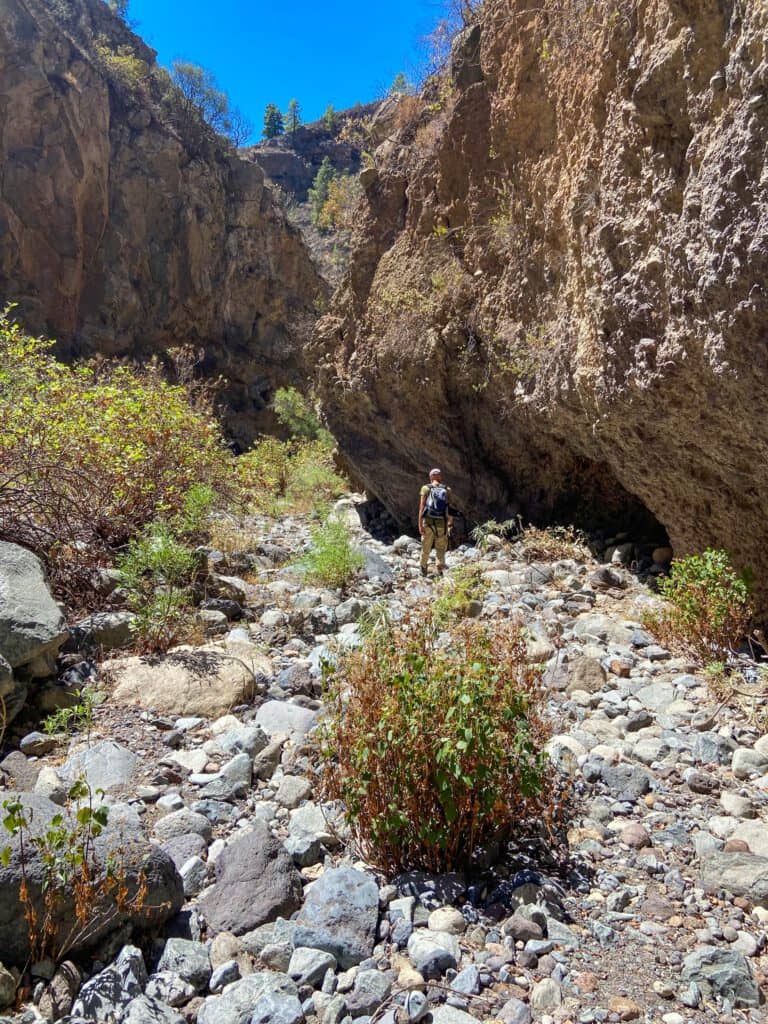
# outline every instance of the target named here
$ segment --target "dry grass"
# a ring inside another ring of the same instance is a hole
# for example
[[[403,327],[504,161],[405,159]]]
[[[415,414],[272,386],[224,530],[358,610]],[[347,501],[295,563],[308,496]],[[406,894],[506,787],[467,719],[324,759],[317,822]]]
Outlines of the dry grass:
[[[572,526],[556,526],[541,528],[530,525],[523,528],[518,542],[526,561],[531,562],[537,561],[548,562],[570,559],[578,561],[588,561],[591,556],[586,540],[582,533]]]

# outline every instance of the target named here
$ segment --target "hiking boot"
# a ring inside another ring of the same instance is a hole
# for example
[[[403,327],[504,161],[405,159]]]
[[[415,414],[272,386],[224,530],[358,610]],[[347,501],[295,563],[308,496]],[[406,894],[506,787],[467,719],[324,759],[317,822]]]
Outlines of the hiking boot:
[[[438,574],[442,576],[444,574],[446,566],[437,566],[437,570]]]
[[[420,566],[420,570],[421,576],[426,577],[428,576],[428,572],[427,568],[421,567]]]

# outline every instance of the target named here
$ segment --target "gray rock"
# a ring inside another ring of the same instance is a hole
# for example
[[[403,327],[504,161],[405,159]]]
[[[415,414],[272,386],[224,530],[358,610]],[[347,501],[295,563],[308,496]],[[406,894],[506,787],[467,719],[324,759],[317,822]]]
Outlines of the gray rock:
[[[300,1024],[304,1019],[304,1013],[301,1002],[296,996],[279,993],[269,993],[259,998],[254,1005],[249,1024]]]
[[[57,741],[54,736],[49,735],[35,731],[27,734],[21,740],[18,747],[25,756],[42,756],[50,752],[56,747]]]
[[[184,809],[168,814],[157,821],[154,828],[155,835],[161,843],[165,844],[180,837],[195,834],[201,836],[208,844],[212,836],[212,829],[210,821],[204,816],[185,807]]]
[[[506,1002],[496,1016],[504,1024],[530,1024],[532,1019],[530,1007],[517,998],[512,998]]]
[[[625,763],[621,763],[614,765],[604,764],[601,769],[601,778],[617,799],[633,802],[646,794],[650,789],[650,776],[646,771],[638,767]]]
[[[480,971],[476,964],[472,964],[459,972],[452,982],[450,986],[452,990],[461,994],[471,995],[475,995],[479,994],[481,989],[480,980]]]
[[[63,614],[48,590],[41,562],[34,554],[14,544],[0,541],[0,652],[11,669],[23,668],[28,676],[44,678],[54,672],[56,654],[67,637]]]
[[[346,999],[348,1012],[354,1019],[371,1015],[389,998],[392,988],[392,982],[386,974],[377,970],[361,970],[356,976],[352,992],[347,995]]]
[[[315,987],[321,984],[328,970],[336,971],[336,959],[332,954],[325,951],[306,947],[297,947],[292,953],[288,968],[288,974],[299,986],[308,985]]]
[[[316,717],[316,712],[293,703],[271,700],[264,703],[258,710],[255,721],[271,740],[278,735],[287,734],[294,738],[298,738],[306,734],[314,724]]]
[[[167,941],[162,955],[158,964],[158,971],[167,971],[175,973],[194,986],[196,992],[203,992],[207,987],[212,971],[209,953],[207,947],[201,943],[179,938],[172,938]]]
[[[437,1006],[433,1009],[431,1015],[433,1024],[476,1024],[477,1018],[463,1011],[446,1004]]]
[[[681,980],[695,982],[706,993],[729,999],[736,1006],[755,1007],[759,1005],[760,995],[753,971],[747,960],[740,954],[731,950],[708,946],[696,950],[684,958]]]
[[[145,995],[173,1007],[183,1006],[195,996],[195,987],[177,974],[169,971],[157,972],[150,977],[145,990]]]
[[[297,919],[294,940],[296,946],[307,946],[333,953],[342,969],[347,969],[369,957],[373,950],[378,919],[378,888],[372,876],[348,867],[327,870],[312,886]]]
[[[133,624],[136,616],[129,612],[114,611],[94,613],[76,624],[72,631],[73,638],[80,648],[87,645],[106,651],[121,648],[131,643],[133,636]]]
[[[280,916],[289,916],[301,905],[302,891],[301,879],[288,853],[263,823],[258,822],[252,831],[230,843],[216,861],[216,884],[205,893],[198,904],[213,932],[228,931],[241,935]],[[309,941],[296,944],[313,945]]]
[[[162,844],[162,848],[172,860],[179,871],[189,860],[196,857],[201,858],[206,853],[207,844],[203,836],[196,833],[186,833],[170,839]]]
[[[385,560],[375,551],[365,545],[360,545],[357,550],[363,557],[364,563],[360,573],[368,580],[375,580],[384,584],[390,584],[394,582],[394,573]]]
[[[456,968],[460,958],[460,948],[456,936],[446,933],[435,932],[424,929],[418,929],[413,932],[408,942],[408,954],[415,967],[425,979],[439,979],[447,970]]]
[[[693,754],[697,763],[707,765],[716,764],[725,765],[731,762],[735,745],[734,741],[722,736],[715,732],[703,732],[696,735],[693,745]]]
[[[737,779],[746,779],[753,775],[760,774],[768,767],[768,757],[755,750],[747,748],[739,747],[733,752],[731,768],[734,775]]]
[[[142,954],[136,947],[126,946],[113,964],[92,978],[84,984],[72,1008],[72,1016],[91,1021],[109,1024],[116,1018],[120,1017],[131,1001],[143,995],[148,979]]]
[[[111,740],[103,740],[84,750],[69,757],[58,770],[60,777],[65,780],[74,781],[83,775],[92,790],[102,789],[106,791],[127,785],[131,782],[135,770],[140,760],[131,750]]]
[[[297,986],[285,975],[271,972],[259,972],[248,976],[230,986],[221,995],[208,997],[198,1011],[197,1024],[247,1024],[251,1021],[254,1008],[261,999],[271,995],[298,996]]]
[[[121,1019],[121,1024],[185,1024],[184,1016],[165,1003],[146,995],[142,995],[130,1001]]]
[[[10,1006],[15,1001],[17,985],[17,981],[13,974],[9,971],[0,963],[0,1009],[4,1009]]]
[[[221,992],[224,988],[240,979],[240,966],[237,960],[232,959],[220,964],[213,972],[209,984],[209,989],[211,993],[216,993]]]
[[[241,724],[216,737],[216,738],[205,745],[206,752],[210,749],[225,755],[233,756],[239,753],[246,753],[253,758],[268,746],[269,739],[261,727],[254,724]]]
[[[312,790],[310,781],[304,777],[285,775],[281,781],[274,798],[279,805],[288,809],[296,809],[302,801],[310,797]]]
[[[707,892],[725,890],[735,895],[746,896],[756,903],[768,906],[768,858],[745,852],[725,852],[716,850],[706,854],[702,861],[700,874],[702,886]]]
[[[179,872],[183,885],[185,897],[189,898],[196,895],[204,888],[207,883],[208,877],[208,871],[206,863],[198,856],[194,856],[189,859],[179,868]]]
[[[562,1001],[562,993],[561,988],[558,982],[551,978],[544,978],[536,983],[533,987],[531,994],[531,1007],[534,1012],[541,1013],[548,1013],[558,1008]]]

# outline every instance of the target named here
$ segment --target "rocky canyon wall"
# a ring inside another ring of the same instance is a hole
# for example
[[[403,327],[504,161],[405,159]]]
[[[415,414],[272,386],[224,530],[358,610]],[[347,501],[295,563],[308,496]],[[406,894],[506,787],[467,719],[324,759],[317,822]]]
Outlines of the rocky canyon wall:
[[[56,337],[65,356],[105,355],[143,359],[187,343],[203,351],[203,371],[226,378],[223,398],[233,436],[245,445],[257,430],[271,426],[266,404],[276,386],[305,379],[304,344],[325,288],[300,237],[273,204],[259,167],[238,157],[236,150],[188,118],[175,117],[171,85],[151,50],[98,0],[0,0],[0,300],[18,303],[17,315],[27,329]]]
[[[315,341],[327,417],[355,471],[404,523],[415,518],[417,485],[430,465],[441,465],[468,515],[476,521],[518,510],[534,519],[627,517],[648,510],[666,527],[678,555],[716,544],[768,579],[764,513],[768,500],[768,297],[768,7],[758,0],[485,0],[476,25],[457,40],[449,70],[377,142],[375,171],[365,171],[366,200],[351,268]]]

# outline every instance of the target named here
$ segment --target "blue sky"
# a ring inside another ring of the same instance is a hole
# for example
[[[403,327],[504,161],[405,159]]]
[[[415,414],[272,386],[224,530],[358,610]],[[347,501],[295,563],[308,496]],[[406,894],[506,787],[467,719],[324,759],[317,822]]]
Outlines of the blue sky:
[[[292,0],[282,3],[252,0],[130,0],[129,15],[137,31],[158,53],[159,62],[167,66],[177,56],[209,68],[232,100],[256,126],[256,136],[260,136],[265,104],[275,102],[283,111],[292,97],[299,99],[304,120],[318,119],[330,102],[337,110],[376,98],[400,70],[413,72],[421,54],[420,41],[441,17],[442,0],[388,0],[383,4],[370,4],[363,0],[330,0],[326,3]]]

